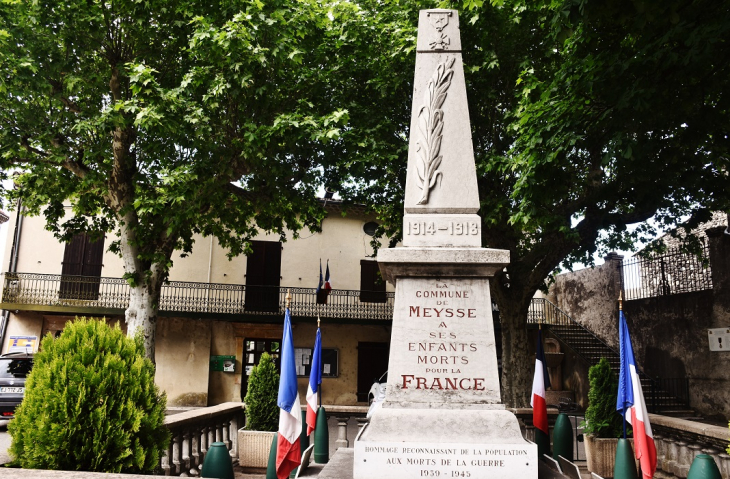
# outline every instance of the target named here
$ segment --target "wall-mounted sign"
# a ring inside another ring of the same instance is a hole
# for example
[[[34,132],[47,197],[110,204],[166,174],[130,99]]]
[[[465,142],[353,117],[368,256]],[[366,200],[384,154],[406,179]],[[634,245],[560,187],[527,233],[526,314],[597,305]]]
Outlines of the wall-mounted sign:
[[[730,328],[714,328],[708,330],[708,337],[709,341],[710,351],[730,351]]]
[[[210,371],[235,372],[235,355],[216,355],[210,357]]]
[[[10,336],[9,338],[7,352],[27,352],[32,353],[37,350],[37,336]]]

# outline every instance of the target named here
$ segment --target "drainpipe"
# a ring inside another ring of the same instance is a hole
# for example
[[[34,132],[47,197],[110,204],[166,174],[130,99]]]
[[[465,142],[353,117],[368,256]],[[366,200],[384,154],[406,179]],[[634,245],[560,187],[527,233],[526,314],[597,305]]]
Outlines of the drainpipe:
[[[207,287],[207,293],[206,312],[210,312],[210,287],[211,283],[212,265],[213,249],[214,244],[213,242],[215,237],[211,234],[209,254],[209,261],[207,279],[208,286]]]
[[[8,273],[13,273],[17,272],[18,251],[22,229],[23,215],[21,214],[22,204],[22,200],[18,198],[15,227],[9,267]],[[0,353],[4,347],[7,327],[10,312],[7,310],[3,310],[2,315],[2,319],[0,325]]]

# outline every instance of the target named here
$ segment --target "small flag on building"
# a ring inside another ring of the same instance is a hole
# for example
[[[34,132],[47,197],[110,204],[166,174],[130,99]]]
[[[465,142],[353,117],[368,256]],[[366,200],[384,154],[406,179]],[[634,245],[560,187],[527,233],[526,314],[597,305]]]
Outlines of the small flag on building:
[[[318,395],[322,379],[321,343],[321,332],[319,326],[317,330],[311,365],[311,369],[307,394],[306,398],[307,404],[306,423],[307,421],[307,435],[309,436],[315,430],[317,415],[317,405]]]
[[[635,457],[639,459],[643,478],[648,479],[652,478],[656,470],[657,456],[653,435],[635,361],[632,345],[624,312],[619,310],[619,334],[621,362],[620,367],[618,396],[616,408],[632,426],[634,439],[634,449]]]
[[[547,369],[543,345],[541,330],[538,330],[537,348],[535,372],[533,382],[531,402],[533,409],[533,423],[535,427],[544,433],[549,437],[546,395],[546,389],[550,387],[550,381],[547,373]]]
[[[277,402],[280,409],[279,426],[277,442],[276,472],[278,479],[285,479],[301,462],[300,434],[302,429],[301,408],[297,384],[297,374],[293,343],[290,311],[287,303],[285,315],[283,338],[281,346],[281,371],[278,398]]]
[[[319,280],[316,292],[318,296],[321,290],[322,290],[324,282],[323,283],[323,278],[321,264],[321,260],[320,258],[319,271]]]
[[[332,288],[330,280],[330,274],[328,261],[327,259],[326,271],[324,281],[324,288],[327,292],[328,295]]]
[[[330,280],[330,274],[328,261],[327,260],[326,273],[323,280],[322,274],[321,261],[320,259],[320,273],[318,286],[316,292],[316,300],[317,304],[327,304],[327,298],[332,288]]]

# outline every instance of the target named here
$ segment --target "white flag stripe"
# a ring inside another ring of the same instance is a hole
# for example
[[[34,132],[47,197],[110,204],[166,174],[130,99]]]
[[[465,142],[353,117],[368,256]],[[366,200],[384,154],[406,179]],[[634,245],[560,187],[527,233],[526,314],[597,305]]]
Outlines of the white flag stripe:
[[[543,371],[544,371],[542,362],[538,359],[536,363],[535,373],[533,381],[531,400],[530,403],[533,408],[534,396],[536,394],[543,398],[546,396],[545,389],[545,384],[543,375]]]
[[[296,407],[292,407],[291,412],[288,412],[280,408],[279,432],[290,444],[297,440],[301,433],[302,425],[301,408],[296,406],[300,404],[298,393],[294,403]]]
[[[653,435],[650,423],[646,419],[646,412],[647,410],[639,377],[634,364],[631,364],[629,369],[632,383],[632,387],[634,398],[634,406],[632,406],[635,411],[635,413],[637,420],[643,423],[647,435],[653,438]],[[631,414],[627,414],[626,416],[629,423],[632,422]]]

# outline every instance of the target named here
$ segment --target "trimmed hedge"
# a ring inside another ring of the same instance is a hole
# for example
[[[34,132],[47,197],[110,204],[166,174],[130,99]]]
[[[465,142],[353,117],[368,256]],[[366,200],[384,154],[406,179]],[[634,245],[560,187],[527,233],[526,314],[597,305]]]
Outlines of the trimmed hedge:
[[[40,351],[34,356],[34,366],[27,379],[25,397],[8,426],[12,439],[10,450],[15,465],[25,468],[106,472],[145,473],[154,471],[169,442],[169,433],[164,425],[166,398],[154,383],[155,366],[145,357],[142,337],[127,338],[117,325],[113,329],[103,321],[82,318],[68,324],[60,336],[54,339],[49,333],[42,341]]]
[[[589,405],[585,413],[585,434],[592,434],[600,438],[617,438],[622,436],[623,426],[623,418],[616,410],[618,390],[618,381],[606,358],[601,358],[598,364],[590,367],[589,372],[589,391],[588,395]]]
[[[280,376],[270,355],[264,351],[258,365],[254,366],[248,381],[248,390],[245,398],[246,424],[246,430],[267,431],[277,431],[279,420],[279,408],[277,404],[279,383]]]

